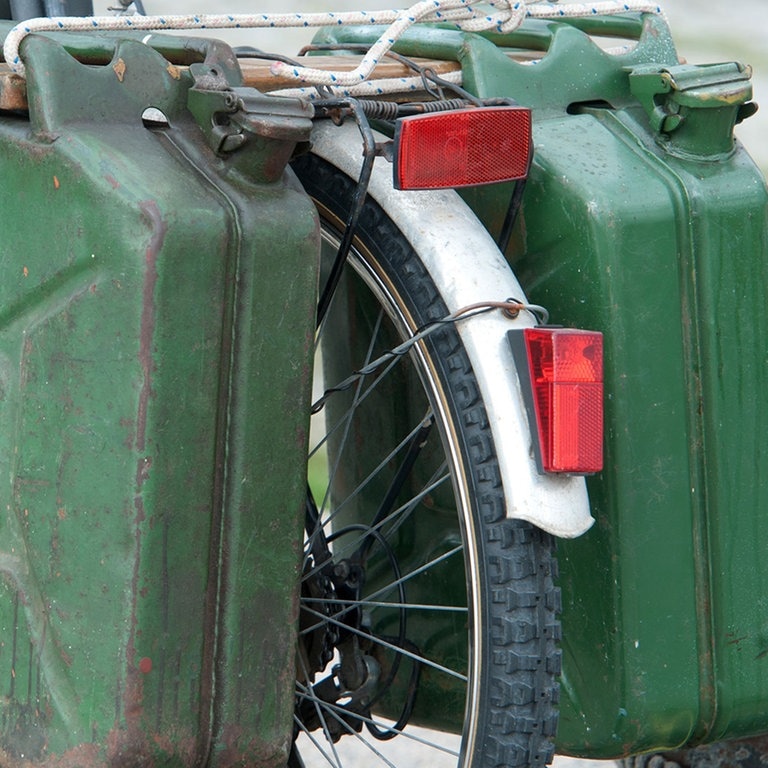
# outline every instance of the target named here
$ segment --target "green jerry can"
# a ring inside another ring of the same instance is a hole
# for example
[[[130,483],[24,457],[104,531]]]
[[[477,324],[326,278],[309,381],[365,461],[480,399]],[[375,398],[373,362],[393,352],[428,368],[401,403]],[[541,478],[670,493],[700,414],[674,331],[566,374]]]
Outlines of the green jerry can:
[[[538,67],[515,68],[520,80],[508,76],[506,93],[538,107],[535,160],[525,198],[521,225],[507,254],[532,299],[549,306],[559,321],[605,331],[606,442],[605,471],[587,481],[595,527],[581,539],[563,542],[559,552],[563,598],[563,668],[558,746],[561,752],[604,758],[762,734],[768,729],[768,608],[765,591],[768,575],[764,544],[768,537],[768,461],[767,268],[768,199],[764,179],[733,135],[734,123],[752,114],[750,72],[738,64],[691,66],[680,64],[662,20],[647,16],[635,50],[618,60],[601,52],[578,28],[552,24],[550,53]],[[606,24],[605,34],[620,33]]]
[[[315,130],[315,152],[293,163],[319,210],[285,173],[286,164],[310,137],[312,110],[295,99],[265,96],[243,86],[237,62],[226,45],[189,39],[73,36],[66,42],[89,67],[68,55],[59,36],[31,35],[23,43],[28,109],[0,113],[3,183],[0,303],[0,464],[6,489],[0,537],[0,684],[0,767],[91,768],[302,766],[292,744],[297,630],[311,637],[317,624],[298,604],[328,597],[300,587],[302,529],[316,513],[307,499],[306,465],[319,254],[335,253],[345,224],[333,196],[356,194],[349,160],[359,146]],[[512,34],[468,33],[438,26],[409,31],[395,45],[402,54],[459,61],[465,89],[483,98],[509,98],[532,109],[535,152],[515,228],[507,232],[511,184],[465,189],[461,195],[501,246],[529,301],[545,306],[557,324],[603,332],[605,366],[605,470],[588,479],[593,529],[559,545],[563,662],[556,751],[582,757],[613,758],[768,734],[768,580],[766,508],[768,211],[766,183],[732,132],[753,110],[749,69],[735,63],[705,66],[682,65],[663,17],[649,13],[529,22]],[[501,614],[495,645],[482,646],[504,672],[470,701],[501,734],[538,729],[551,748],[556,716],[539,723],[492,709],[540,698],[535,688],[506,681],[557,676],[560,594],[552,585],[553,563],[499,557],[499,548],[530,549],[541,532],[519,528],[496,492],[484,499],[490,542],[476,564],[482,599],[524,608],[541,623]],[[344,284],[350,311],[325,322],[331,332],[350,324],[377,329],[405,290],[373,267],[400,264],[409,291],[426,283],[375,210],[399,217],[389,178],[382,193],[380,165],[368,192],[380,207],[361,214],[355,258],[365,262],[366,291]],[[383,580],[436,541],[435,563],[463,548],[452,502],[425,493],[416,538],[408,527],[379,558]],[[469,714],[450,688],[421,683],[407,683],[415,724],[459,731]],[[462,603],[445,602],[445,630],[422,629],[460,672],[467,660],[466,628],[483,623]],[[403,413],[399,395],[422,386],[438,365],[465,374],[472,366],[448,344],[388,396],[369,401],[373,425],[384,405]],[[489,739],[455,755],[460,765],[543,764],[545,756],[494,748]],[[326,43],[371,43],[381,30],[338,26],[319,35]],[[425,593],[468,593],[464,570],[444,567]],[[487,579],[512,580],[518,568],[547,587],[509,596]],[[504,645],[536,639],[545,634],[552,658],[507,654]],[[408,442],[420,452],[435,412],[413,396],[422,420]],[[470,390],[460,389],[472,429],[488,426]],[[310,663],[322,670],[334,655],[321,631]],[[407,230],[417,243],[423,209],[411,199]],[[322,545],[361,529],[355,511]],[[377,631],[408,649],[402,620]],[[421,326],[402,312],[393,323],[395,339]],[[480,230],[506,276],[506,264],[486,232],[463,207],[473,230]],[[499,486],[495,463],[472,487]],[[362,623],[358,591],[350,586],[349,613]],[[401,488],[394,480],[383,492],[385,515]],[[480,271],[478,251],[467,246],[466,272]],[[441,454],[425,488],[447,477]],[[360,245],[372,231],[384,255]],[[421,642],[410,654],[415,671],[421,664]],[[352,180],[340,185],[333,158]],[[382,352],[370,341],[365,362]],[[443,281],[461,284],[461,267]],[[485,442],[471,447],[484,463]],[[459,250],[446,240],[440,256]],[[374,540],[368,527],[359,550]]]
[[[733,134],[734,125],[754,113],[749,69],[737,63],[699,66],[681,64],[665,20],[660,15],[624,16],[529,22],[512,35],[462,33],[448,29],[412,30],[399,41],[396,49],[406,55],[430,55],[461,62],[465,87],[480,97],[505,96],[533,109],[535,154],[518,222],[505,253],[530,299],[547,307],[558,324],[603,330],[605,342],[605,470],[587,481],[595,524],[585,536],[559,544],[563,660],[557,752],[604,759],[768,733],[768,557],[768,473],[768,340],[768,195],[763,177]],[[493,235],[501,230],[510,190],[485,187],[461,192]],[[375,34],[363,28],[324,31],[322,42],[371,42]]]
[[[240,86],[233,54],[225,45],[170,42],[197,64],[181,69],[140,41],[101,39],[91,45],[108,49],[107,66],[84,66],[52,39],[37,37],[26,42],[28,112],[0,114],[1,209],[0,282],[0,473],[2,480],[0,623],[0,765],[102,766],[284,764],[294,707],[292,670],[298,607],[299,551],[273,543],[300,541],[305,496],[306,432],[317,281],[318,227],[313,205],[284,174],[295,145],[308,141],[312,114],[297,100],[272,98],[267,112],[261,94]]]
[[[607,757],[750,736],[768,730],[768,606],[765,601],[768,488],[767,316],[768,197],[763,177],[733,135],[734,123],[753,112],[749,72],[739,65],[681,66],[673,50],[661,59],[658,47],[665,37],[655,19],[648,19],[635,55],[653,39],[654,61],[633,63],[599,79],[603,54],[583,57],[586,73],[565,70],[536,130],[537,158],[525,206],[524,229],[508,256],[533,298],[553,307],[561,321],[604,329],[606,338],[606,470],[587,482],[596,525],[582,540],[565,542],[560,550],[564,648],[559,744],[562,752]],[[576,52],[585,42],[576,30],[565,30]]]

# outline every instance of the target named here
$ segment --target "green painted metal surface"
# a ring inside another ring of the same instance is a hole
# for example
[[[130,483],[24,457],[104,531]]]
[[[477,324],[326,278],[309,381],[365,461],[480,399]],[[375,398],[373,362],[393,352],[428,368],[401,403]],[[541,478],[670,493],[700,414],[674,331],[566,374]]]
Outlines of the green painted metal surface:
[[[102,67],[83,67],[48,38],[27,40],[29,115],[0,115],[0,218],[0,474],[3,478],[0,525],[0,765],[284,765],[293,716],[293,669],[306,458],[305,405],[309,397],[318,243],[314,208],[283,176],[284,161],[310,124],[299,104],[276,102],[282,126],[266,136],[248,108],[234,113],[246,141],[235,151],[213,152],[210,137],[187,109],[191,87],[201,91],[195,114],[214,120],[221,79],[205,94],[205,69],[183,73],[146,45],[113,41],[114,59]],[[141,120],[147,106],[162,111],[169,122]],[[218,66],[236,89],[238,72],[223,59]]]
[[[114,38],[68,39],[104,65],[84,68],[64,52],[54,36],[27,39],[30,115],[0,115],[2,222],[0,304],[0,463],[5,484],[0,523],[0,686],[0,763],[188,765],[283,764],[291,730],[306,421],[318,243],[312,205],[283,178],[284,163],[306,132],[306,114],[286,100],[265,133],[258,97],[241,89],[236,65],[224,48],[158,42],[192,69],[184,73],[147,46]],[[559,750],[598,758],[767,732],[768,569],[762,551],[768,486],[760,471],[766,460],[766,188],[750,159],[732,140],[733,122],[748,115],[749,73],[735,64],[705,69],[681,66],[663,21],[627,19],[532,23],[513,36],[474,36],[440,28],[406,35],[401,51],[461,60],[468,86],[482,96],[508,95],[534,108],[536,157],[509,257],[532,299],[549,307],[556,321],[605,332],[607,469],[589,482],[596,527],[560,549],[564,610],[564,667]],[[509,189],[467,191],[466,196],[494,233],[500,224]],[[638,47],[615,57],[599,51],[585,33],[633,37]],[[547,52],[537,65],[516,64],[504,50]],[[374,30],[337,30],[327,37],[363,40]],[[168,122],[141,117],[148,106],[161,111]]]
[[[670,155],[645,131],[643,112],[585,109],[582,114],[552,120],[540,126],[539,143],[553,150],[539,154],[525,213],[526,251],[513,260],[535,298],[556,307],[563,322],[599,326],[608,338],[606,470],[588,484],[598,526],[581,542],[568,542],[561,548],[567,653],[561,739],[567,750],[611,756],[652,747],[747,735],[765,730],[764,606],[760,603],[766,572],[758,542],[766,535],[764,514],[768,491],[759,469],[765,461],[765,268],[766,190],[753,165],[740,150],[727,160],[680,160]]]
[[[436,55],[462,62],[466,85],[480,96],[508,96],[534,108],[535,155],[521,218],[507,254],[531,299],[550,308],[554,322],[605,332],[606,456],[604,472],[588,481],[596,527],[583,537],[560,546],[564,664],[558,750],[569,754],[607,758],[647,750],[768,732],[768,564],[763,551],[768,532],[768,480],[763,469],[768,459],[766,266],[768,221],[766,184],[745,152],[733,139],[733,123],[751,114],[749,71],[737,64],[702,67],[680,66],[668,29],[659,17],[628,17],[607,22],[531,23],[514,35],[481,37],[440,29],[408,34],[399,49],[405,54]],[[510,190],[484,188],[464,194],[492,232],[498,232]],[[638,45],[616,56],[603,53],[585,33],[631,38]],[[328,30],[325,39],[368,39],[371,30]],[[507,52],[545,52],[536,65],[515,63]]]

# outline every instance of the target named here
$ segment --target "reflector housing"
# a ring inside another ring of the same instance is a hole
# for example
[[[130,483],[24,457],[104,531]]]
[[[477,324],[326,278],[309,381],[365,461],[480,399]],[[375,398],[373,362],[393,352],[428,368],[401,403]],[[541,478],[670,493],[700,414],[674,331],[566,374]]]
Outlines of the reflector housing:
[[[393,166],[395,188],[411,190],[449,188],[487,184],[526,178],[530,164],[532,143],[530,110],[522,107],[502,106],[498,107],[482,107],[412,116],[399,119],[395,125]]]
[[[550,473],[590,474],[600,471],[603,465],[603,355],[602,334],[598,332],[552,327],[534,327],[509,332],[534,439],[535,452],[540,471]]]

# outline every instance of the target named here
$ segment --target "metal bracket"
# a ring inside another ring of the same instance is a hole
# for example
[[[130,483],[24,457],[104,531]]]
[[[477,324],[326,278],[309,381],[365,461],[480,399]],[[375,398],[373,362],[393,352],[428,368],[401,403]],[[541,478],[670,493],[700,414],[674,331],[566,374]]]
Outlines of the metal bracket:
[[[189,89],[187,104],[189,110],[201,128],[211,148],[220,156],[234,152],[242,147],[254,136],[297,144],[307,142],[312,128],[313,108],[296,99],[265,95],[253,88],[231,86],[224,74],[215,67],[204,65],[191,65],[190,70],[194,79],[194,85]]]

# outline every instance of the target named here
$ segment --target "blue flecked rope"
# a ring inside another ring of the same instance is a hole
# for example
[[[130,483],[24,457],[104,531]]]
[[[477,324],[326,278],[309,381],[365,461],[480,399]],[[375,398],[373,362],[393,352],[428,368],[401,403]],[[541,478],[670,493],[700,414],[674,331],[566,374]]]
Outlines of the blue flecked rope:
[[[661,6],[649,0],[606,0],[590,3],[529,2],[523,0],[494,0],[482,9],[473,7],[478,0],[421,0],[408,9],[375,11],[271,14],[200,14],[157,16],[116,16],[73,18],[43,18],[27,20],[15,26],[6,37],[4,48],[5,60],[16,74],[23,77],[25,70],[19,50],[22,41],[29,34],[47,31],[103,31],[142,30],[151,31],[237,28],[318,27],[332,25],[376,25],[387,27],[355,70],[344,72],[332,72],[310,68],[299,68],[280,62],[273,63],[271,70],[277,76],[296,80],[298,84],[323,85],[341,87],[355,86],[367,80],[377,64],[403,33],[414,24],[425,22],[450,22],[463,31],[493,30],[506,33],[516,30],[525,18],[555,18],[615,14],[630,11],[663,14]]]

